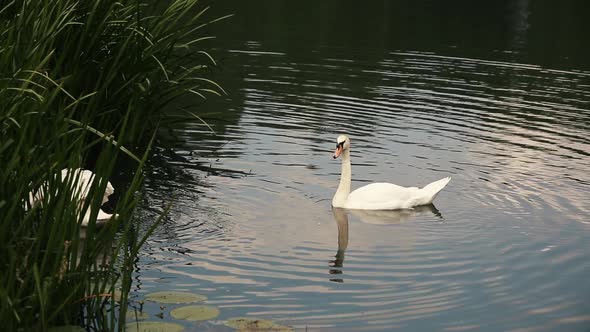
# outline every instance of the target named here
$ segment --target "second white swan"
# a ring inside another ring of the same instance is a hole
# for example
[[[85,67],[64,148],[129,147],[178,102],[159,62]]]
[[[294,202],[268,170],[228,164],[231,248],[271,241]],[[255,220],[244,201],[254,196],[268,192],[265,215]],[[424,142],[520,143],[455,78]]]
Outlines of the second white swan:
[[[344,135],[340,135],[337,139],[337,143],[333,158],[335,159],[342,155],[342,165],[340,183],[332,201],[332,206],[340,208],[368,210],[388,210],[407,209],[422,205],[431,204],[438,193],[444,188],[451,178],[447,177],[429,184],[422,188],[412,187],[403,187],[389,183],[373,183],[359,188],[351,192],[351,173],[350,150],[350,140],[348,136]]]

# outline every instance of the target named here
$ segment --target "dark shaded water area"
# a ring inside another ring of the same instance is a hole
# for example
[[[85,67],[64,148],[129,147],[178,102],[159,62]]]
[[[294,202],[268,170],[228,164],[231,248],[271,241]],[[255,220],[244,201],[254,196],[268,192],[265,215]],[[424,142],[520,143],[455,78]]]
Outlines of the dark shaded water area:
[[[590,327],[590,204],[590,45],[586,42],[590,24],[583,14],[589,12],[590,3],[583,1],[559,2],[501,1],[475,4],[465,1],[442,2],[378,1],[364,3],[348,1],[225,1],[212,3],[214,13],[237,15],[213,30],[218,36],[215,53],[221,67],[215,76],[230,96],[206,103],[200,110],[218,135],[209,135],[207,127],[197,124],[180,125],[151,160],[141,216],[149,225],[170,202],[173,206],[162,226],[150,237],[139,259],[131,296],[137,299],[152,291],[181,290],[204,294],[221,312],[218,321],[239,315],[272,319],[299,329],[318,330],[553,331],[587,331]],[[352,140],[353,187],[379,181],[418,187],[446,176],[454,177],[432,206],[413,210],[366,213],[331,209],[330,202],[339,180],[340,162],[331,159],[336,137],[345,132]],[[224,330],[217,321],[186,325],[188,330]],[[150,314],[160,313],[156,305],[145,305]]]

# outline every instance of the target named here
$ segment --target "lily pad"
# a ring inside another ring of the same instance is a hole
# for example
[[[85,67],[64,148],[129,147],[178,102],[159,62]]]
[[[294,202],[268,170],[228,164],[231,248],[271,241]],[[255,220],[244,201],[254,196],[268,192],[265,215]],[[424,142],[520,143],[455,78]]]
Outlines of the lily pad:
[[[49,332],[85,332],[85,331],[82,327],[74,325],[64,325],[66,326],[61,326],[49,328],[48,331]]]
[[[233,318],[225,322],[225,325],[239,330],[240,331],[290,331],[293,329],[287,326],[279,325],[269,320],[260,319],[252,318],[247,318],[240,317],[236,318]]]
[[[220,313],[218,308],[211,306],[193,305],[191,306],[186,306],[174,309],[170,313],[171,317],[178,319],[184,320],[195,321],[209,320],[217,317]]]
[[[149,318],[149,314],[145,312],[141,311],[134,312],[136,311],[128,311],[126,315],[126,320],[129,321],[138,321],[145,320]]]
[[[207,297],[202,295],[185,292],[171,291],[162,291],[151,293],[146,295],[146,299],[152,301],[162,303],[177,304],[186,303],[201,302],[207,300]]]
[[[126,331],[129,332],[179,332],[184,330],[184,326],[174,323],[163,322],[149,321],[144,322],[130,323],[126,325]]]

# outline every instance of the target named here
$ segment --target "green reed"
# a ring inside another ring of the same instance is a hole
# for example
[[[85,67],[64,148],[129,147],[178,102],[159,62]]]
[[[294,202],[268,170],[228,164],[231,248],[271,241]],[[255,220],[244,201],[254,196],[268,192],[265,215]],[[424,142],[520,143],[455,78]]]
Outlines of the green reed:
[[[16,0],[0,2],[0,320],[6,330],[43,330],[60,325],[80,325],[93,330],[119,330],[123,328],[133,265],[141,246],[159,221],[141,228],[133,217],[142,183],[142,169],[159,126],[178,120],[203,121],[194,107],[196,100],[225,93],[210,77],[215,62],[205,47],[209,25],[223,18],[205,20],[207,8],[200,8],[196,0],[149,1],[79,0]],[[101,228],[94,223],[108,182],[122,164],[129,179],[122,187],[115,188],[118,198],[114,211],[119,217]],[[64,179],[57,176],[64,168],[83,168],[90,164],[95,175],[88,198],[81,207],[72,196],[72,188],[79,179],[72,175]],[[30,193],[41,189],[45,194],[37,204],[30,203]],[[89,227],[81,227],[82,215],[91,210]],[[114,296],[118,288],[122,291],[120,300]]]

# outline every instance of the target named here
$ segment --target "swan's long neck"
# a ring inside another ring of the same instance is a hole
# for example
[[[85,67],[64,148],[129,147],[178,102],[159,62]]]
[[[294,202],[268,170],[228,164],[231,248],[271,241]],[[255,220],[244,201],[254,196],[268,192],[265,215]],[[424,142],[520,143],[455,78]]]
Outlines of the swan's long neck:
[[[350,193],[351,187],[351,172],[350,151],[351,150],[347,149],[342,152],[341,159],[342,157],[341,170],[341,176],[339,185],[337,190],[333,198],[332,205],[335,207],[345,207],[346,202]]]

